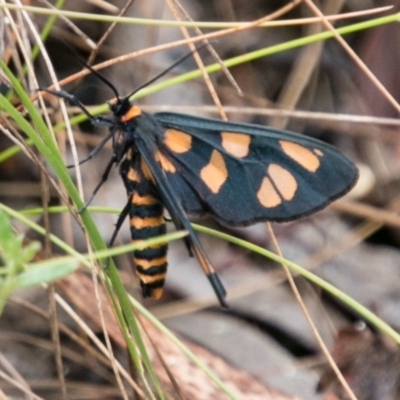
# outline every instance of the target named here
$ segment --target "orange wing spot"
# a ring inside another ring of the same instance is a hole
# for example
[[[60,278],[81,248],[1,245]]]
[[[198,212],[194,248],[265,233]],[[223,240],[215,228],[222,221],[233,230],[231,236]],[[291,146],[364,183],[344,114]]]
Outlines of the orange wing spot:
[[[222,185],[227,179],[228,173],[224,160],[220,152],[213,150],[209,163],[201,169],[200,173],[200,177],[202,180],[213,193],[217,193]]]
[[[140,178],[138,173],[135,169],[131,168],[130,167],[127,176],[128,180],[132,181],[133,182],[140,182]]]
[[[163,154],[158,151],[155,154],[155,158],[159,163],[164,171],[174,173],[176,172],[176,168],[175,167]]]
[[[297,182],[293,175],[287,170],[277,164],[270,164],[268,167],[267,172],[271,180],[276,188],[278,192],[282,197],[284,199],[288,201],[293,199],[294,196],[298,187]]]
[[[176,153],[181,154],[186,152],[190,150],[191,148],[192,137],[188,134],[184,132],[173,129],[166,129],[164,137],[164,144],[172,151]]]
[[[260,188],[257,193],[257,197],[262,206],[266,208],[272,208],[277,206],[281,204],[282,200],[269,178],[265,177],[263,178]]]
[[[148,180],[154,181],[151,173],[146,163],[141,158],[140,167],[144,177]]]
[[[134,206],[150,205],[154,204],[158,201],[155,198],[149,195],[145,196],[142,196],[135,192],[132,199],[132,204],[136,205]]]
[[[323,157],[324,154],[323,153],[320,149],[314,148],[313,151],[313,153],[319,157]]]
[[[222,142],[222,146],[227,152],[233,156],[238,158],[242,158],[247,156],[249,152],[249,147],[251,139],[249,135],[245,134],[226,132],[221,132]]]
[[[281,147],[285,154],[291,158],[305,169],[311,172],[315,172],[320,166],[320,161],[318,157],[320,154],[314,152],[299,144],[292,142],[281,140],[279,142]]]
[[[156,227],[162,224],[164,224],[164,219],[161,217],[147,217],[143,218],[135,216],[135,217],[131,218],[130,221],[130,226],[131,226],[138,230],[145,228],[149,228]]]
[[[136,106],[133,106],[129,108],[129,109],[125,114],[121,116],[120,121],[123,122],[127,122],[141,115],[142,112],[140,108]]]

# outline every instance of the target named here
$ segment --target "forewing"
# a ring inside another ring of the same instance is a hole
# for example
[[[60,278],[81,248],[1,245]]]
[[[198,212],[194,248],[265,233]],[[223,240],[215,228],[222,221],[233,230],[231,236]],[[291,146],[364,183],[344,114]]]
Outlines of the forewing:
[[[168,179],[183,207],[189,213],[203,214],[209,213],[222,223],[233,226],[242,226],[265,220],[276,221],[288,221],[308,215],[324,207],[332,201],[346,193],[355,184],[358,174],[356,167],[349,159],[333,147],[315,139],[293,133],[255,125],[231,123],[217,120],[200,118],[182,114],[168,113],[158,113],[154,115],[165,130],[158,156]]]

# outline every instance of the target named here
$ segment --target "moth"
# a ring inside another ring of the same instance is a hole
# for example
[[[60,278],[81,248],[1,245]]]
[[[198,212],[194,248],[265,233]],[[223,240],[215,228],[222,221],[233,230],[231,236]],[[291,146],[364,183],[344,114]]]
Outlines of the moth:
[[[72,95],[64,91],[46,91],[76,104],[95,126],[108,126],[109,133],[82,163],[94,157],[108,140],[112,140],[112,156],[103,174],[103,178],[94,191],[90,201],[107,178],[112,166],[118,166],[129,199],[118,219],[110,244],[114,242],[117,232],[128,215],[133,242],[158,236],[166,232],[164,209],[168,212],[176,228],[188,232],[186,243],[190,253],[195,255],[210,281],[221,304],[225,306],[225,290],[192,228],[187,215],[211,215],[221,224],[229,226],[246,226],[262,221],[284,222],[307,216],[323,208],[349,191],[358,179],[358,170],[352,161],[335,148],[319,140],[295,133],[259,125],[229,122],[176,113],[147,113],[131,102],[130,97],[145,85],[125,97],[120,97],[115,87],[97,72],[87,67],[113,90],[117,100],[110,105],[111,115],[94,116]],[[161,244],[134,251],[133,258],[144,297],[161,298],[167,269],[167,244]]]

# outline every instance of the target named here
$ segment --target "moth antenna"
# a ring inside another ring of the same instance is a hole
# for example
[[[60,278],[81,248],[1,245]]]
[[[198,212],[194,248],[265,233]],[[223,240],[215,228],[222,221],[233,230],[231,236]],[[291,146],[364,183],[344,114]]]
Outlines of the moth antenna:
[[[129,98],[142,89],[146,87],[159,79],[165,75],[192,55],[193,55],[194,51],[190,51],[160,73],[155,76],[143,84],[138,87],[129,94],[122,99],[121,98],[115,86],[100,73],[97,71],[78,56],[76,54],[76,57],[80,64],[86,68],[93,74],[97,77],[112,90],[115,95],[118,104],[122,103],[129,100]],[[202,44],[201,46],[197,47],[195,51],[200,50],[206,46],[206,44]]]
[[[194,54],[194,52],[200,50],[206,46],[206,44],[202,44],[201,46],[197,47],[195,51],[191,51],[186,54],[180,58],[175,62],[164,70],[149,80],[145,83],[141,85],[134,90],[128,95],[124,97],[123,101],[128,99],[135,94],[141,90],[159,79],[165,75],[177,66]]]
[[[93,74],[97,77],[112,90],[114,94],[117,99],[118,103],[122,102],[119,94],[118,91],[115,86],[100,73],[97,71],[78,55],[76,51],[67,43],[63,42],[69,50],[80,65],[87,69]]]
[[[92,67],[79,58],[78,57],[79,62],[87,69],[104,83],[112,90],[115,95],[116,98],[118,103],[121,103],[121,99],[119,94],[115,86],[100,73],[97,71]]]

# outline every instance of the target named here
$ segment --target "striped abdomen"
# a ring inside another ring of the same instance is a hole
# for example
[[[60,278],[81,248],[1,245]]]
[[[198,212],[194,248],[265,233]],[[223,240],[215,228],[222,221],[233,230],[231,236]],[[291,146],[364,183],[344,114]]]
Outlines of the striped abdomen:
[[[156,237],[166,233],[166,228],[163,213],[163,206],[158,197],[153,190],[145,190],[154,188],[153,184],[149,180],[141,183],[137,184],[132,194],[130,213],[129,211],[132,242]],[[134,261],[136,265],[136,273],[140,281],[142,289],[142,293],[144,297],[152,297],[157,299],[161,297],[167,269],[167,244],[160,244],[140,250],[134,251]]]

